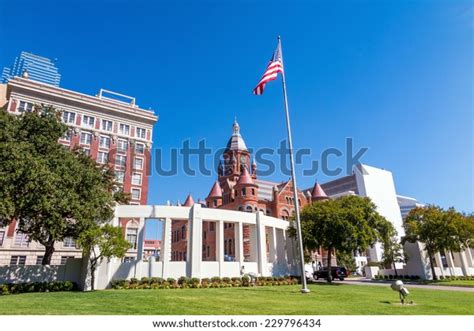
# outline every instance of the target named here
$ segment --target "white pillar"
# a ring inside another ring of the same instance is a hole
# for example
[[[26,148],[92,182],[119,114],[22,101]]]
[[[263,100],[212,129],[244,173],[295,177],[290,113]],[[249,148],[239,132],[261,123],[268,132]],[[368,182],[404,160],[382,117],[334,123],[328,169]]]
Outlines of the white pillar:
[[[140,218],[139,221],[138,235],[137,242],[137,261],[142,261],[143,259],[143,248],[145,236],[145,218]]]
[[[234,228],[235,248],[235,253],[236,261],[239,262],[239,269],[240,271],[242,267],[244,262],[244,258],[243,237],[243,223],[239,222],[235,224]]]
[[[224,222],[221,220],[216,222],[216,261],[218,261],[219,265],[219,277],[222,277],[224,266],[223,267],[224,261]]]
[[[465,249],[468,265],[470,267],[474,267],[474,263],[471,251],[471,249],[472,248],[468,247]]]
[[[265,233],[270,236],[269,237],[269,243],[268,262],[271,263],[276,263],[277,261],[277,245],[276,232],[276,228],[274,227],[270,227],[268,232]]]
[[[195,277],[200,278],[201,273],[202,255],[202,225],[201,204],[194,204],[191,208],[190,212],[189,223],[188,247],[187,252],[188,252],[187,257],[188,260],[187,265],[191,269],[186,273],[191,277]]]
[[[469,274],[469,265],[468,265],[465,251],[460,251],[458,255],[460,256],[461,264],[461,265],[463,276],[468,276]]]
[[[167,278],[169,274],[169,265],[171,258],[171,250],[172,228],[172,222],[171,218],[166,218],[163,224],[162,239],[160,255],[160,259],[162,263],[162,278]]]
[[[261,219],[263,215],[259,210],[256,214],[256,225],[257,243],[256,248],[257,254],[257,258],[258,272],[263,276],[269,276],[268,274],[266,250],[266,243],[265,226],[262,224]]]
[[[436,264],[437,264],[440,270],[441,274],[441,276],[445,277],[444,269],[440,253],[438,252],[434,254],[434,259],[436,260]]]
[[[287,262],[286,247],[286,235],[285,230],[281,229],[276,229],[276,235],[277,255],[277,259],[278,263],[287,266],[288,260]]]
[[[445,254],[447,259],[448,267],[449,267],[451,276],[453,276],[455,275],[454,266],[454,262],[451,251],[445,251]]]

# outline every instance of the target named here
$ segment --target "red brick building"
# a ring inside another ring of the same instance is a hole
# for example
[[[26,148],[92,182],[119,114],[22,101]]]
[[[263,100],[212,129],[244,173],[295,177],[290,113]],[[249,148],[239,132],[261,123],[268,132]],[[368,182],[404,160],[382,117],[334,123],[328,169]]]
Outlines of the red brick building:
[[[218,208],[250,212],[261,212],[269,216],[287,220],[294,214],[294,201],[292,180],[278,183],[258,179],[256,162],[251,162],[251,155],[240,132],[240,125],[235,121],[233,125],[233,131],[223,154],[223,159],[218,168],[218,178],[214,183],[206,199],[206,208]],[[216,258],[216,235],[214,222],[203,222],[203,260],[213,262]],[[172,241],[172,260],[177,253],[178,260],[185,260],[186,244],[186,222],[173,222],[173,238],[177,239]],[[317,182],[312,190],[304,191],[298,190],[298,196],[299,202],[302,207],[316,200],[329,199]],[[235,256],[234,223],[224,223],[224,253],[227,259],[232,260]],[[244,254],[246,259],[250,258],[250,232],[248,226],[244,226]],[[184,205],[191,206],[194,202],[191,196],[188,196]],[[323,252],[315,252],[314,258],[324,263],[321,259]]]
[[[13,115],[20,115],[25,112],[32,111],[35,105],[50,105],[61,111],[63,122],[68,125],[70,131],[58,142],[72,149],[78,145],[96,161],[101,164],[109,164],[115,171],[117,180],[123,184],[124,191],[131,194],[131,204],[146,204],[148,195],[148,177],[150,165],[153,126],[158,119],[152,111],[137,107],[134,98],[119,94],[102,90],[95,96],[88,95],[24,78],[14,77],[5,84],[0,84],[0,107],[5,107],[7,111]],[[26,236],[16,232],[16,222],[12,222],[8,227],[0,228],[0,264],[40,264],[44,248],[37,243],[29,242]],[[69,239],[62,243],[58,243],[51,264],[64,263],[67,258],[80,256],[81,252],[76,248],[73,240]],[[135,220],[121,220],[125,235],[136,248],[137,226]],[[134,249],[129,253],[132,257]]]

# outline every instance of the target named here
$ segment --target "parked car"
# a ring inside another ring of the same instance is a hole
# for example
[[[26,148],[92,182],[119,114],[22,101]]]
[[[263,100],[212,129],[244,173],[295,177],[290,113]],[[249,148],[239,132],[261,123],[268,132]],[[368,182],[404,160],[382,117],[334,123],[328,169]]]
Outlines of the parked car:
[[[331,275],[333,279],[338,279],[342,281],[344,280],[344,278],[348,277],[348,272],[346,268],[344,267],[339,267],[335,266],[337,267],[331,267]],[[326,279],[328,276],[328,272],[327,268],[322,268],[322,269],[315,272],[314,277],[317,279],[321,278]]]

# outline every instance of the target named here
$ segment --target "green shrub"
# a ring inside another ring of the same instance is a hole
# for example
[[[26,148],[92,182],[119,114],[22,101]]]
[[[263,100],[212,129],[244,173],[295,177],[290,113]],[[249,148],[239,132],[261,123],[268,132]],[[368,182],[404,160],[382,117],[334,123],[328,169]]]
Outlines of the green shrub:
[[[147,277],[142,277],[140,281],[140,283],[141,285],[146,284],[151,284],[151,279]]]
[[[233,277],[230,279],[234,282],[238,281],[241,282],[241,277]]]
[[[130,284],[138,284],[138,282],[139,282],[137,278],[131,278],[130,280]]]
[[[178,284],[182,286],[183,285],[185,284],[188,285],[191,283],[191,278],[183,276],[178,279]]]
[[[242,286],[248,287],[250,284],[250,277],[246,275],[245,274],[242,278]]]
[[[223,277],[222,280],[224,283],[230,283],[231,279],[228,277]]]
[[[151,280],[151,284],[162,284],[164,281],[164,279],[159,277],[152,277]]]
[[[17,294],[23,293],[40,292],[47,292],[68,291],[72,291],[76,289],[75,283],[68,281],[54,281],[52,282],[36,282],[30,283],[8,284],[4,284],[0,285],[0,295]]]
[[[221,282],[221,278],[219,277],[212,277],[211,280],[212,283],[219,283]]]

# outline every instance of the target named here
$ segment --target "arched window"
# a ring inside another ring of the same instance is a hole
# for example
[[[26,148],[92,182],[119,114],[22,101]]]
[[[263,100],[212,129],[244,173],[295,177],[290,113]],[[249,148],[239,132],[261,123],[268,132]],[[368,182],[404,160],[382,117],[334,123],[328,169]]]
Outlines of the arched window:
[[[251,207],[250,205],[246,207],[246,211],[248,212],[252,212],[253,210],[252,205]]]
[[[243,207],[241,206],[239,206],[238,209],[240,211],[244,211]]]
[[[242,193],[242,196],[246,196],[246,189],[244,188],[243,187],[241,193],[242,191],[241,195]]]
[[[253,187],[251,190],[252,195],[255,195],[255,190]]]
[[[128,222],[126,226],[126,232],[125,230],[126,236],[126,240],[132,245],[131,249],[137,249],[138,235],[138,224],[136,221],[132,220],[133,221]]]

